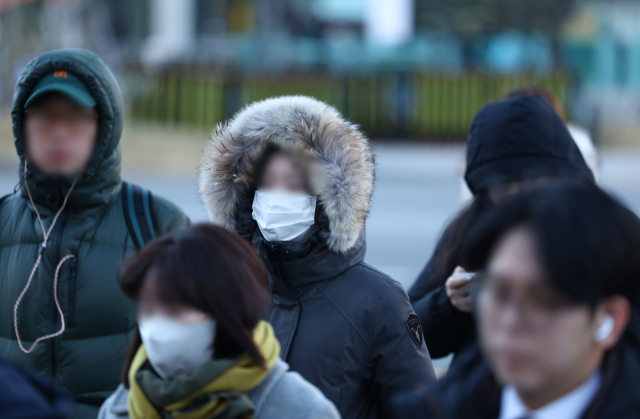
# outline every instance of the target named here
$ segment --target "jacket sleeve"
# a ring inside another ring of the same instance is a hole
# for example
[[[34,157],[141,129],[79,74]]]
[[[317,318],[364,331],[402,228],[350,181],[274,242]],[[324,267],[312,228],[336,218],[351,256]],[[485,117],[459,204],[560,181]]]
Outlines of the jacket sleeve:
[[[413,284],[408,292],[408,294],[412,302],[425,296],[428,292],[428,284],[435,271],[435,264],[433,256],[426,265]]]
[[[335,406],[331,402],[327,400],[327,402],[321,405],[308,416],[306,417],[309,419],[339,419],[341,418],[340,414]]]
[[[101,406],[98,414],[97,419],[111,419],[111,415],[110,411],[113,403],[113,395],[108,398],[105,401]]]
[[[427,348],[423,341],[419,347],[413,340],[406,322],[410,315],[414,313],[407,295],[400,284],[394,281],[390,281],[388,286],[380,299],[375,320],[375,338],[371,344],[370,359],[374,373],[372,379],[372,390],[374,399],[380,400],[380,417],[388,417],[391,412],[390,403],[392,396],[402,391],[409,390],[420,384],[435,382],[435,374]]]
[[[125,388],[123,384],[120,384],[114,393],[105,400],[100,409],[98,414],[97,419],[129,419],[128,407],[127,403],[129,391]]]
[[[433,358],[439,358],[444,357],[451,353],[456,351],[461,341],[473,326],[473,321],[472,316],[468,313],[464,313],[456,309],[450,302],[444,286],[440,286],[434,290],[417,300],[412,301],[413,308],[421,321],[425,342],[430,353]]]
[[[179,207],[171,202],[154,194],[153,199],[154,212],[156,227],[157,229],[156,236],[161,236],[179,229],[188,227],[191,224],[189,219]]]
[[[414,283],[409,292],[411,303],[422,324],[424,339],[433,359],[444,357],[457,350],[460,343],[473,326],[473,321],[471,315],[457,310],[450,302],[444,286],[440,286],[430,291],[428,285],[431,281],[436,271],[436,258],[432,257]],[[436,255],[441,244],[439,242],[433,255]]]

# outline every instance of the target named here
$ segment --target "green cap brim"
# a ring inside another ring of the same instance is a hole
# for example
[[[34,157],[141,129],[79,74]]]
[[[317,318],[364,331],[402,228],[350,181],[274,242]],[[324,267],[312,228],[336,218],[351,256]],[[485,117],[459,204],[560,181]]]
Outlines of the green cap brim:
[[[32,101],[43,94],[50,92],[58,92],[64,94],[80,106],[84,108],[90,108],[95,107],[97,103],[91,94],[89,94],[86,90],[82,90],[70,85],[60,84],[52,84],[43,87],[32,93],[26,102],[24,106],[26,109]]]

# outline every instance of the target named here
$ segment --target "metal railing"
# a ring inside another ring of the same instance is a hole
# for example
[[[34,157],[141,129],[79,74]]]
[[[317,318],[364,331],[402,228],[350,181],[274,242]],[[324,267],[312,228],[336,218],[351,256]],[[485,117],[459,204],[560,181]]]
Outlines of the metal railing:
[[[511,89],[531,85],[543,87],[555,94],[565,104],[570,84],[563,74],[542,77],[533,75],[517,75],[486,76],[477,74],[465,74],[450,76],[413,72],[380,74],[369,76],[313,74],[287,74],[276,76],[224,76],[210,72],[188,68],[176,68],[162,74],[146,75],[140,72],[129,72],[126,78],[130,113],[134,119],[175,124],[195,125],[206,129],[229,118],[244,105],[254,101],[276,96],[297,94],[311,96],[335,106],[345,117],[358,124],[373,138],[401,138],[447,140],[464,138],[475,113],[486,103],[500,98]]]

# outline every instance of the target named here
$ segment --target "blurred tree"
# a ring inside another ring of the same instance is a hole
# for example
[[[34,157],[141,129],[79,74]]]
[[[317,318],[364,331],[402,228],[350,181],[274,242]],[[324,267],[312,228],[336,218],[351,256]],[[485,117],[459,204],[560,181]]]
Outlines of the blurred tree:
[[[440,31],[452,31],[459,35],[465,44],[465,60],[467,65],[471,65],[473,61],[473,44],[481,34],[509,30],[516,30],[528,33],[535,31],[540,31],[548,35],[551,41],[554,67],[558,69],[563,67],[560,38],[562,26],[571,13],[576,0],[415,0],[416,20],[416,28],[421,29]]]

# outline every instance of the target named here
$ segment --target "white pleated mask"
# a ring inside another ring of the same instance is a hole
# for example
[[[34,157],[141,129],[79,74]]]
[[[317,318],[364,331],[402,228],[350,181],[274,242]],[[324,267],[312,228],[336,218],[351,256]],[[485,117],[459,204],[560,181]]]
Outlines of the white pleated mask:
[[[174,378],[179,375],[190,372],[206,362],[212,359],[213,351],[212,344],[215,336],[216,322],[212,319],[193,325],[185,324],[171,318],[161,315],[155,315],[139,322],[140,335],[149,361],[154,369],[162,379],[166,380]]]
[[[317,198],[312,196],[301,193],[293,193],[281,191],[256,191],[252,207],[253,211],[252,215],[253,219],[257,221],[259,227],[265,239],[269,241],[288,241],[296,238],[309,229],[314,223]]]

